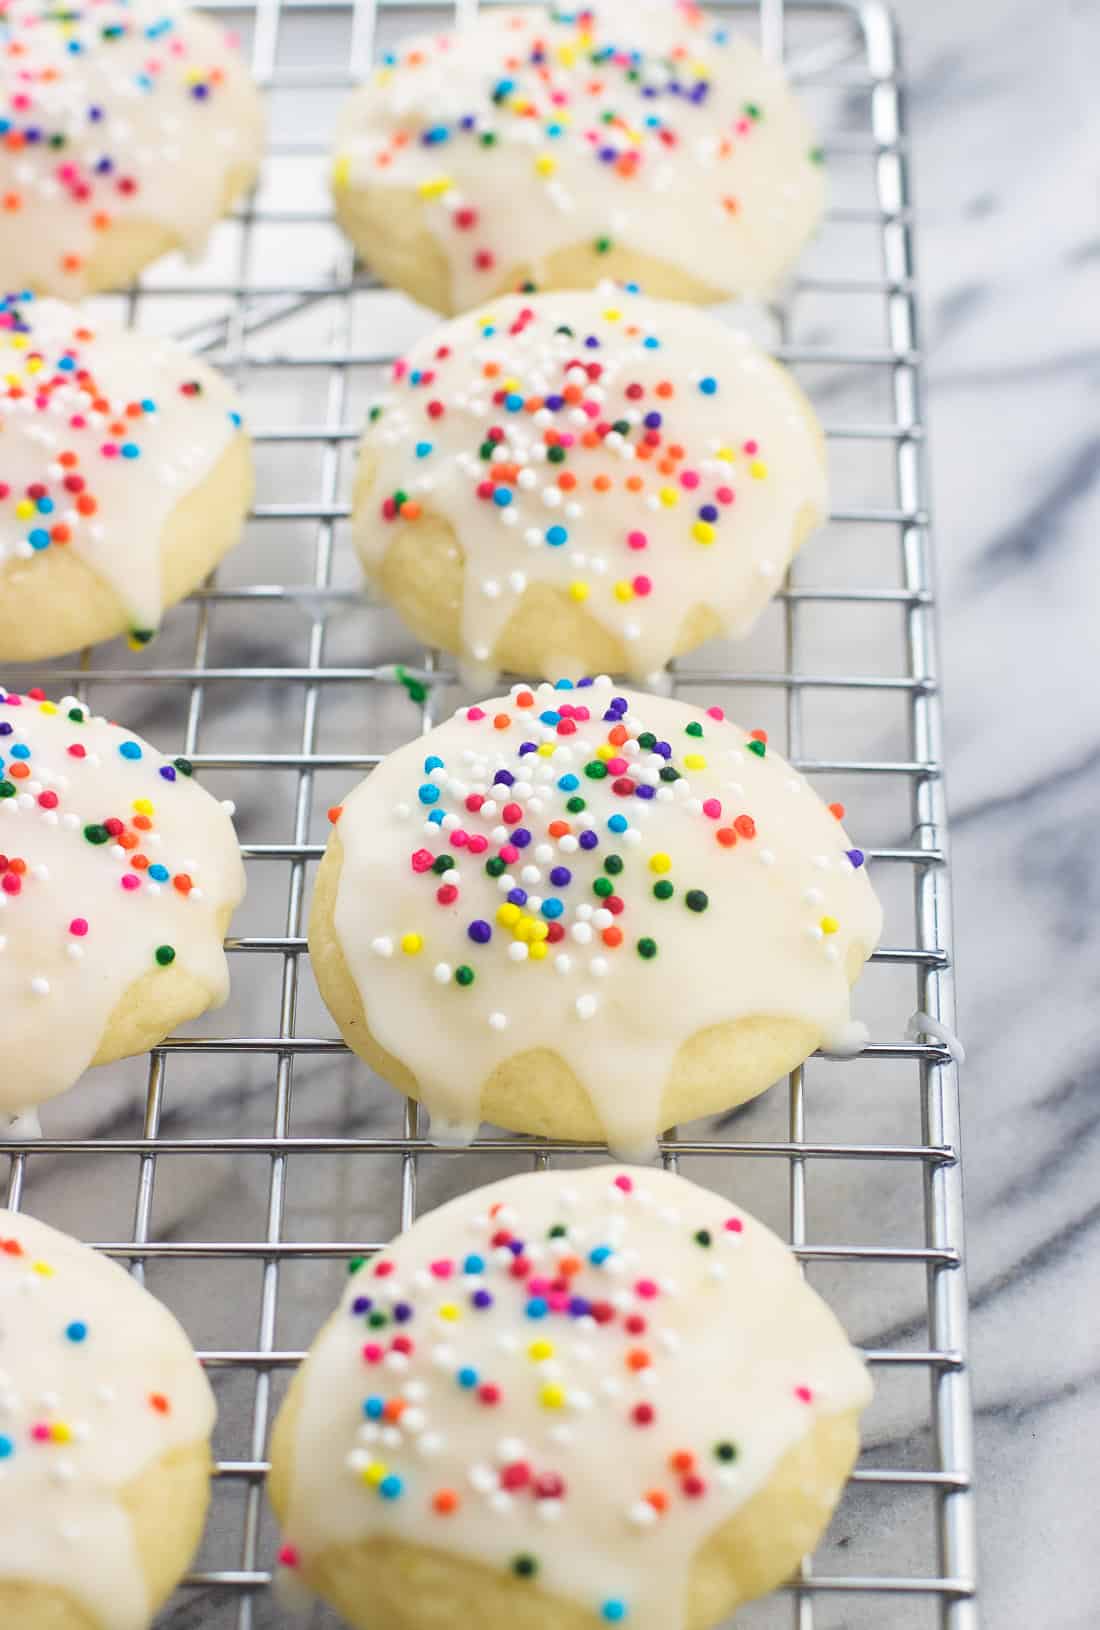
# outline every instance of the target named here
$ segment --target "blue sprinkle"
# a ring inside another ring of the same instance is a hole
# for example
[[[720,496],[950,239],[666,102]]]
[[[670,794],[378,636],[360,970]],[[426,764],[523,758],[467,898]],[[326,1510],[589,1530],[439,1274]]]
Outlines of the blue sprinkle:
[[[650,336],[643,339],[643,347],[649,349],[656,349],[660,347],[660,341],[656,337]]]
[[[563,902],[555,897],[544,900],[541,909],[541,914],[548,919],[555,919],[563,915],[564,907]]]
[[[426,774],[428,774],[432,771],[444,767],[444,761],[436,755],[430,755],[425,759],[423,767]]]
[[[401,1478],[394,1474],[389,1474],[378,1484],[378,1493],[387,1500],[393,1500],[398,1498],[402,1495],[404,1488]]]
[[[57,364],[58,368],[63,371],[73,371],[76,365],[74,357],[62,357]]]
[[[510,393],[505,399],[504,404],[509,411],[513,412],[517,412],[524,406],[524,399],[522,395],[515,393]]]
[[[74,1320],[66,1326],[65,1335],[69,1341],[77,1344],[81,1343],[87,1338],[88,1328],[85,1322],[80,1320]]]
[[[718,387],[717,382],[713,377],[707,376],[699,381],[699,388],[702,393],[709,396],[714,395],[717,391]]]
[[[143,410],[147,414],[157,412],[156,404],[153,400],[148,398],[142,400],[140,404]],[[239,415],[235,416],[239,419]]]
[[[11,1438],[5,1435],[0,1435],[0,1461],[9,1458],[14,1452],[14,1444]]]
[[[243,422],[241,414],[234,410],[229,410],[228,415],[230,423],[236,428],[240,428]]]
[[[570,690],[574,688],[573,681],[565,678],[555,680],[554,689],[559,690]]]
[[[554,726],[561,721],[561,714],[554,710],[547,710],[539,715],[540,722],[549,726]]]
[[[545,534],[546,543],[554,547],[558,547],[564,544],[568,538],[568,532],[563,526],[556,524],[548,528]]]
[[[538,1320],[544,1318],[548,1311],[548,1305],[545,1299],[538,1297],[534,1297],[527,1302],[525,1311],[528,1318]]]
[[[19,759],[28,759],[31,755],[31,750],[26,744],[18,743],[11,748],[11,757]]]
[[[428,816],[429,822],[439,825],[442,824],[444,817],[443,811],[437,809],[431,811]]]
[[[129,760],[139,760],[142,756],[142,750],[139,744],[135,741],[125,741],[119,745],[119,751],[120,755]]]
[[[479,1274],[485,1269],[485,1262],[483,1258],[475,1254],[470,1254],[465,1259],[463,1265],[463,1271],[468,1274]]]
[[[415,451],[417,458],[423,459],[430,455],[433,450],[433,444],[429,442],[420,442],[416,444]]]
[[[435,804],[438,800],[440,795],[439,788],[433,784],[429,783],[425,783],[418,789],[418,797],[420,802],[425,805],[430,805]]]
[[[628,824],[626,817],[620,814],[614,814],[608,820],[608,826],[609,830],[615,833],[621,833],[627,830]]]
[[[612,1255],[612,1251],[610,1247],[602,1245],[593,1249],[589,1254],[589,1260],[592,1265],[596,1266],[600,1266]]]
[[[35,528],[28,535],[28,540],[32,547],[37,550],[45,549],[49,545],[50,541],[49,533],[45,530],[41,528]]]
[[[506,508],[512,503],[513,495],[510,488],[506,486],[498,486],[494,491],[492,497],[494,504],[501,508]]]
[[[576,790],[579,785],[579,778],[575,775],[571,773],[561,776],[557,784],[560,790],[571,792]]]
[[[456,1378],[459,1385],[463,1388],[468,1390],[477,1386],[479,1377],[477,1370],[469,1366],[465,1366],[458,1371]]]
[[[363,1413],[368,1419],[377,1420],[384,1414],[385,1400],[379,1396],[372,1396],[363,1401]]]
[[[42,497],[36,501],[36,507],[39,513],[44,514],[48,514],[53,512],[54,506],[53,501],[47,497]]]
[[[617,1598],[612,1598],[605,1601],[601,1607],[601,1615],[606,1622],[621,1622],[626,1618],[628,1610],[625,1602]]]
[[[148,874],[149,878],[159,883],[169,881],[170,873],[166,867],[159,863],[154,863],[148,869]]]

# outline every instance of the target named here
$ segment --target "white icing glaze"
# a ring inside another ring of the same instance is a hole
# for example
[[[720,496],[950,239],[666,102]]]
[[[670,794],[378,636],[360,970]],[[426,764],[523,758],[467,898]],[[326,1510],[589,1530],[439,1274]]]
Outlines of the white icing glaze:
[[[862,868],[862,856],[801,775],[735,725],[678,701],[623,693],[605,678],[573,690],[516,687],[510,697],[460,712],[439,728],[390,755],[344,802],[338,828],[343,860],[335,907],[335,931],[377,1041],[415,1074],[424,1103],[453,1123],[475,1123],[483,1081],[510,1056],[545,1046],[565,1059],[588,1092],[613,1148],[636,1153],[653,1145],[664,1083],[680,1045],[703,1028],[748,1016],[794,1017],[833,1034],[850,1015],[846,961],[852,946],[869,955],[881,934],[881,910]],[[556,718],[561,706],[589,708],[591,719]],[[612,769],[600,780],[585,772],[602,754]],[[433,857],[451,857],[445,877],[431,870]],[[504,875],[488,876],[485,865],[504,857]],[[475,943],[470,924],[488,925],[488,939]],[[629,709],[616,720],[612,699],[621,693]],[[460,965],[475,972],[472,984],[455,982]],[[440,887],[457,887],[457,898],[439,903]],[[674,893],[662,901],[652,891],[668,882]],[[649,959],[637,949],[642,940],[658,945]],[[509,911],[509,890],[529,896]],[[578,796],[587,807],[571,813],[566,801]],[[498,773],[516,777],[511,786],[493,782]],[[621,858],[622,870],[605,870],[612,855]],[[681,772],[675,781],[660,776],[661,767]],[[610,907],[598,896],[612,884]],[[654,732],[656,747],[636,742]]]
[[[186,760],[165,758],[139,736],[101,718],[89,718],[71,697],[55,705],[33,697],[15,698],[0,690],[0,995],[11,1065],[0,1074],[0,1109],[13,1112],[50,1098],[75,1083],[97,1051],[116,1005],[136,979],[159,966],[157,950],[171,947],[175,963],[209,987],[211,1007],[228,995],[228,975],[218,918],[244,896],[244,872],[231,819],[219,803],[179,768]]]
[[[29,563],[55,547],[72,550],[112,587],[131,613],[135,630],[155,630],[163,611],[161,531],[174,506],[207,476],[240,427],[239,399],[225,379],[176,344],[91,320],[77,308],[53,299],[22,298],[0,302],[0,569],[10,561]],[[53,541],[58,527],[66,537]]]
[[[403,42],[348,105],[339,134],[334,175],[337,186],[418,189],[425,219],[450,263],[454,309],[466,309],[491,295],[511,268],[529,264],[538,285],[547,256],[573,245],[608,243],[659,258],[713,288],[733,293],[767,294],[815,227],[823,210],[824,182],[811,130],[780,69],[765,62],[753,45],[695,7],[627,0],[585,9],[592,27],[578,25],[575,13],[485,11],[458,35],[425,35]]]
[[[170,230],[192,252],[199,250],[224,207],[227,173],[236,167],[254,169],[263,149],[263,114],[257,92],[224,30],[170,0],[84,0],[83,4],[56,6],[37,0],[3,0],[0,10],[0,113],[7,131],[0,149],[0,201],[5,212],[0,244],[0,284],[7,290],[29,287],[76,296],[84,291],[85,265],[105,227],[150,222]]]
[[[144,1630],[151,1616],[147,1588],[129,1517],[118,1495],[170,1451],[201,1443],[210,1436],[215,1416],[214,1398],[185,1335],[172,1315],[117,1265],[60,1232],[21,1214],[0,1210],[0,1580],[33,1581],[65,1591],[109,1630]]]
[[[727,1202],[668,1172],[604,1167],[513,1176],[429,1213],[350,1279],[340,1306],[307,1358],[294,1437],[284,1557],[306,1564],[328,1548],[383,1534],[507,1569],[522,1555],[535,1559],[537,1585],[599,1613],[607,1601],[621,1601],[631,1630],[678,1630],[684,1623],[688,1574],[701,1544],[767,1482],[781,1457],[824,1416],[861,1408],[871,1397],[867,1373],[830,1310],[800,1277],[795,1260],[774,1234]],[[457,1495],[457,1508],[444,1515],[435,1506],[441,1490]],[[653,1490],[668,1502],[662,1515],[646,1497]],[[693,1457],[674,1470],[672,1455]],[[820,1488],[826,1503],[840,1490]]]
[[[367,570],[377,570],[400,527],[419,524],[397,516],[393,494],[402,492],[428,516],[440,516],[452,526],[466,561],[461,623],[464,651],[485,664],[528,585],[546,583],[569,595],[623,643],[630,674],[642,680],[673,657],[685,617],[699,605],[711,607],[727,632],[744,634],[781,583],[805,511],[818,519],[827,505],[823,444],[812,410],[789,374],[770,361],[750,340],[697,308],[606,288],[593,292],[503,298],[428,335],[395,367],[392,390],[362,443],[376,474],[357,510],[355,538]]]

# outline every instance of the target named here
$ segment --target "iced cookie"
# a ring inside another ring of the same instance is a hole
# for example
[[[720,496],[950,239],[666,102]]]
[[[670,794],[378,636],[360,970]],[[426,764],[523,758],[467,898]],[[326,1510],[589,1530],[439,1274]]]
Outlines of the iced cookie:
[[[619,1622],[633,1630],[709,1630],[743,1602],[780,1584],[819,1539],[858,1452],[858,1415],[871,1396],[866,1370],[832,1313],[803,1280],[793,1257],[776,1236],[728,1202],[668,1172],[602,1167],[510,1177],[429,1213],[358,1271],[297,1375],[275,1426],[269,1488],[283,1531],[282,1563],[362,1630],[409,1630],[474,1622],[495,1630],[590,1630]]]
[[[541,1136],[606,1140],[620,1153],[648,1155],[661,1128],[728,1108],[755,1095],[823,1044],[851,1047],[850,987],[879,939],[882,913],[836,805],[827,808],[763,737],[682,702],[622,692],[602,678],[573,688],[524,689],[468,709],[386,758],[331,816],[334,824],[316,884],[308,941],[319,988],[347,1043],[394,1085],[427,1105],[437,1131],[469,1136],[481,1119]]]
[[[0,149],[0,287],[9,291],[27,288],[73,297],[126,284],[146,265],[172,249],[201,251],[212,225],[254,180],[263,146],[264,118],[258,93],[223,28],[169,0],[87,0],[82,4],[49,7],[38,0],[4,0],[0,7],[0,114],[4,134]]]
[[[51,703],[37,689],[23,696],[0,691],[0,993],[8,1066],[0,1074],[0,1113],[16,1114],[67,1089],[89,1065],[107,1063],[157,1045],[179,1024],[226,1000],[228,973],[222,942],[229,918],[244,894],[244,871],[228,810],[194,781],[187,759],[165,757],[133,732],[89,714],[73,697]]]
[[[149,640],[167,609],[197,586],[238,539],[252,494],[252,457],[236,394],[222,376],[171,341],[128,332],[56,300],[11,295],[0,301],[0,661],[28,661],[56,655],[129,631],[135,644]]]
[[[0,1211],[0,1623],[12,1630],[144,1630],[186,1569],[198,1544],[208,1504],[214,1399],[189,1342],[173,1316],[115,1263],[22,1213]]]
[[[607,671],[644,679],[715,633],[745,634],[781,583],[787,565],[826,508],[824,440],[813,410],[792,377],[750,341],[698,308],[608,291],[504,298],[429,335],[394,367],[390,393],[375,409],[361,446],[353,533],[365,570],[422,641],[455,653],[487,680],[507,670],[551,678]]]
[[[780,68],[767,64],[751,42],[696,6],[616,0],[578,10],[483,11],[465,30],[414,37],[386,56],[346,109],[337,136],[333,181],[337,218],[378,276],[436,310],[454,313],[527,283],[541,289],[590,288],[606,277],[641,283],[650,294],[700,302],[771,291],[802,248],[823,214],[824,185],[816,139]]]

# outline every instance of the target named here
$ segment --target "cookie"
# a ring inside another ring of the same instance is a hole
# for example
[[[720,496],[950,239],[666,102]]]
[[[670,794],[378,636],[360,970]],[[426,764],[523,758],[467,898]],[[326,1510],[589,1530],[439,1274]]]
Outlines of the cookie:
[[[710,1630],[739,1604],[780,1584],[818,1541],[857,1454],[859,1413],[871,1396],[866,1371],[834,1316],[801,1277],[794,1258],[775,1235],[726,1201],[671,1173],[603,1167],[512,1176],[428,1213],[351,1277],[341,1302],[295,1378],[274,1429],[269,1490],[283,1530],[282,1564],[362,1630],[401,1630],[475,1622],[496,1630],[587,1630],[620,1622],[635,1630]]]
[[[348,105],[338,131],[333,173],[335,214],[358,250],[380,277],[433,309],[453,314],[514,288],[591,288],[607,277],[640,283],[650,294],[697,302],[771,293],[818,223],[825,199],[821,152],[783,73],[716,17],[694,6],[612,0],[577,10],[483,11],[458,33],[420,34],[389,53]]]
[[[348,1044],[386,1079],[428,1106],[436,1135],[471,1136],[480,1119],[543,1136],[606,1141],[626,1157],[648,1155],[661,1128],[733,1107],[763,1090],[819,1046],[852,1047],[864,1032],[850,1020],[850,987],[879,939],[882,918],[863,860],[840,824],[841,805],[826,806],[758,732],[747,733],[713,709],[619,691],[605,678],[575,687],[516,688],[507,697],[460,709],[450,720],[387,757],[331,816],[334,823],[317,879],[308,933],[319,989]]]
[[[116,1264],[52,1228],[19,1213],[0,1210],[0,1623],[18,1630],[143,1630],[185,1571],[198,1544],[208,1504],[215,1402],[189,1342],[172,1315]]]
[[[253,484],[250,441],[243,429],[238,398],[225,379],[174,343],[123,330],[64,303],[22,295],[0,299],[0,660],[31,662],[130,632],[132,644],[150,640],[165,610],[201,583],[240,535]]]
[[[38,689],[21,696],[0,690],[0,993],[8,1066],[0,1074],[0,1113],[16,1114],[67,1089],[89,1065],[107,1063],[159,1044],[178,1025],[225,1001],[229,975],[222,942],[232,912],[244,894],[244,871],[229,811],[194,781],[188,760],[163,756],[135,733],[93,716],[71,696],[54,705]]]
[[[353,534],[366,572],[422,641],[454,652],[488,684],[503,670],[550,678],[607,671],[644,679],[715,633],[745,634],[779,586],[791,558],[825,513],[826,501],[824,438],[811,406],[791,376],[741,334],[698,308],[608,290],[503,299],[455,320],[418,343],[394,368],[390,393],[375,409],[361,445]]]
[[[0,113],[4,135],[0,150],[0,287],[7,290],[33,289],[73,298],[126,284],[148,264],[173,249],[200,252],[213,225],[255,178],[263,146],[264,116],[258,93],[224,29],[169,0],[108,0],[49,8],[33,0],[5,0],[0,12]]]

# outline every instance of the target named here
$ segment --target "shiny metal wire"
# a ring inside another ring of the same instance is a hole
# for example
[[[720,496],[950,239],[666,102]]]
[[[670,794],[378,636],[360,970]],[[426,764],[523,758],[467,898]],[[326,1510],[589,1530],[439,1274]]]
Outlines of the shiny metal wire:
[[[322,210],[260,207],[254,200],[243,208],[237,276],[145,287],[128,302],[200,295],[223,303],[221,314],[185,325],[181,336],[231,372],[257,379],[270,369],[323,369],[327,378],[324,415],[317,423],[262,428],[257,442],[322,453],[315,496],[307,503],[257,503],[253,522],[306,521],[315,527],[312,580],[303,585],[204,586],[190,664],[158,667],[155,645],[143,669],[52,665],[50,685],[131,682],[187,690],[186,722],[179,748],[202,769],[284,769],[297,777],[292,829],[285,841],[245,845],[249,868],[282,862],[289,875],[282,933],[230,939],[233,954],[263,957],[278,990],[277,1025],[270,1034],[170,1039],[151,1054],[141,1137],[9,1142],[8,1204],[22,1203],[27,1164],[37,1156],[135,1156],[138,1173],[131,1239],[98,1243],[141,1276],[145,1263],[172,1258],[194,1263],[249,1257],[262,1265],[254,1345],[200,1355],[212,1371],[237,1371],[252,1379],[249,1458],[219,1462],[216,1474],[246,1488],[239,1567],[194,1574],[206,1604],[228,1600],[237,1630],[251,1630],[261,1602],[264,1625],[283,1621],[269,1599],[270,1556],[261,1555],[260,1518],[273,1376],[302,1357],[275,1344],[281,1267],[292,1260],[347,1257],[350,1242],[286,1238],[286,1188],[289,1162],[308,1153],[387,1156],[400,1165],[402,1225],[416,1215],[418,1161],[428,1153],[461,1162],[463,1152],[433,1144],[411,1102],[399,1137],[303,1136],[291,1133],[290,1098],[296,1058],[344,1050],[337,1038],[297,1033],[307,869],[322,853],[309,827],[314,777],[322,770],[365,771],[378,753],[331,753],[319,746],[318,717],[328,685],[394,686],[391,666],[331,664],[326,659],[327,617],[356,592],[331,585],[337,525],[348,512],[338,497],[339,450],[359,434],[348,413],[352,371],[387,360],[386,337],[366,346],[352,323],[352,292],[368,285],[346,252],[332,280],[251,284],[249,238],[257,225],[320,223]],[[874,252],[836,276],[799,278],[795,291],[873,297],[883,301],[887,342],[845,349],[789,343],[780,311],[777,355],[791,363],[882,370],[893,407],[888,423],[826,423],[830,443],[886,448],[892,461],[893,503],[833,511],[836,523],[894,529],[904,564],[900,584],[811,588],[789,584],[783,594],[784,664],[779,672],[708,671],[716,685],[767,687],[784,693],[787,755],[803,770],[905,779],[914,835],[906,845],[871,852],[877,865],[909,872],[916,898],[914,943],[880,949],[876,959],[912,968],[914,1006],[954,1024],[949,888],[918,320],[903,83],[893,20],[883,4],[734,2],[743,25],[756,13],[764,49],[800,72],[867,99],[868,126],[825,134],[829,153],[865,155],[874,168],[874,206],[832,210],[830,219],[875,232]],[[860,1467],[856,1485],[925,1487],[934,1501],[938,1567],[932,1574],[822,1575],[806,1564],[788,1587],[794,1630],[841,1624],[835,1602],[866,1596],[881,1598],[874,1623],[894,1625],[897,1598],[925,1598],[942,1630],[978,1630],[957,1069],[944,1045],[900,1040],[867,1047],[864,1057],[907,1061],[922,1102],[921,1138],[910,1143],[820,1141],[807,1136],[802,1070],[790,1077],[787,1139],[667,1137],[663,1159],[752,1157],[787,1172],[790,1241],[801,1260],[922,1264],[927,1280],[928,1345],[867,1351],[872,1367],[927,1372],[933,1467]],[[306,88],[341,93],[360,80],[371,59],[379,18],[414,24],[433,0],[209,0],[206,8],[250,28],[253,71],[271,92]],[[832,1160],[917,1163],[924,1177],[924,1240],[919,1246],[823,1245],[809,1241],[806,1182],[815,1162]],[[251,1155],[271,1161],[263,1238],[204,1242],[150,1237],[158,1156]],[[164,1073],[199,1055],[268,1055],[272,1061],[271,1135],[184,1137],[162,1131]],[[908,712],[908,756],[900,760],[807,758],[803,751],[803,706],[809,696],[852,691],[902,699]],[[897,674],[832,676],[805,672],[799,652],[819,605],[895,606],[903,625]],[[309,621],[308,661],[297,667],[229,667],[209,662],[210,617],[220,604],[263,607],[291,601]],[[303,704],[297,745],[276,755],[202,748],[204,722],[216,716],[224,686],[293,686]],[[283,61],[279,35],[286,16],[306,14],[340,22],[346,47],[322,68]],[[279,325],[322,300],[341,312],[329,351],[287,344]],[[321,155],[326,143],[275,118],[272,135],[277,155]],[[487,1153],[521,1152],[543,1165],[554,1157],[554,1145],[497,1135],[478,1144]],[[798,51],[794,42],[804,16],[835,22],[836,31]],[[418,674],[437,685],[448,677],[446,661],[427,653]],[[185,1607],[165,1621],[190,1626],[208,1622]],[[687,686],[704,676],[684,663],[675,681]],[[434,723],[431,689],[419,720],[422,730]],[[460,17],[476,9],[476,0],[457,0]]]

